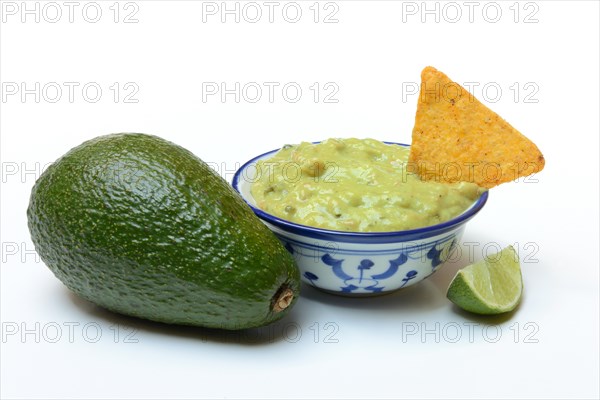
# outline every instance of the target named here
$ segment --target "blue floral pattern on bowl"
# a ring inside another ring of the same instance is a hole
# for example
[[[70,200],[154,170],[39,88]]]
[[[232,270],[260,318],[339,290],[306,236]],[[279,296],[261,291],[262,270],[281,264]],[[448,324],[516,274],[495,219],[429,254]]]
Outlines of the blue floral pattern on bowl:
[[[342,294],[375,294],[410,286],[430,275],[450,256],[457,242],[457,234],[452,234],[430,242],[417,244],[405,244],[401,247],[362,252],[351,248],[342,249],[338,247],[332,248],[332,243],[328,243],[324,246],[320,246],[315,242],[310,244],[293,241],[283,235],[277,234],[285,247],[295,258],[299,265],[304,267],[302,277],[305,282],[313,286],[321,289],[338,291]]]

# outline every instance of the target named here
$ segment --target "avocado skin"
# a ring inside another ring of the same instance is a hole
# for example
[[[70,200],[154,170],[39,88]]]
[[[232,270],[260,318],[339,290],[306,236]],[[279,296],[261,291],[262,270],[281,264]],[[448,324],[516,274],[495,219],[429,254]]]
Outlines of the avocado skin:
[[[115,312],[165,323],[200,326],[233,330],[266,325],[284,316],[294,304],[279,313],[272,310],[273,297],[283,286],[293,291],[295,301],[299,294],[300,281],[299,272],[292,257],[273,234],[255,215],[239,195],[209,166],[184,148],[155,136],[135,133],[121,133],[97,137],[76,147],[55,162],[42,174],[33,187],[27,212],[28,224],[33,242],[43,261],[66,286],[81,297]]]

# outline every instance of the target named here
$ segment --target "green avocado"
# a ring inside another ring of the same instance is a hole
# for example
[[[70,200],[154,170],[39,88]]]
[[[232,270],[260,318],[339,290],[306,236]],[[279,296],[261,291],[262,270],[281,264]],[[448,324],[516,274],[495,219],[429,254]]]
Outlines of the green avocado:
[[[78,295],[98,305],[119,313],[166,323],[209,327],[233,330],[262,326],[279,319],[291,309],[299,294],[300,281],[299,272],[292,257],[273,234],[255,215],[239,195],[209,166],[184,148],[155,136],[133,133],[121,133],[98,137],[76,147],[55,162],[42,174],[33,187],[27,212],[29,229],[37,252],[59,280]]]

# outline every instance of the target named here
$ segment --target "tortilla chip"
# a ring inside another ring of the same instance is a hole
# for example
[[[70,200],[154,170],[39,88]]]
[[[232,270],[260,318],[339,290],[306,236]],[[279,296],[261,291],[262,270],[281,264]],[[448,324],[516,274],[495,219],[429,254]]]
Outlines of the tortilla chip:
[[[435,180],[448,183],[460,181],[474,182],[483,187],[489,188],[541,171],[545,163],[544,158],[537,146],[494,112],[479,101],[463,87],[449,79],[446,75],[432,67],[426,67],[421,73],[421,88],[412,136],[409,161],[424,180]]]

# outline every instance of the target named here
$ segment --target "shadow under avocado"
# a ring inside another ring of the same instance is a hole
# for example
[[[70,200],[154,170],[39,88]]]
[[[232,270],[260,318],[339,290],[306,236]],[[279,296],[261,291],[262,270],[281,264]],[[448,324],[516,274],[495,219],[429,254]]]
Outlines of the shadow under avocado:
[[[296,315],[294,309],[281,319],[267,326],[255,328],[236,330],[230,330],[192,326],[169,324],[147,320],[114,312],[96,305],[80,297],[66,288],[64,288],[73,304],[80,309],[95,319],[103,321],[108,325],[115,325],[123,327],[123,339],[133,332],[142,331],[154,334],[173,336],[186,339],[197,340],[201,342],[210,342],[252,346],[257,345],[265,345],[285,340],[287,326],[292,324]]]

